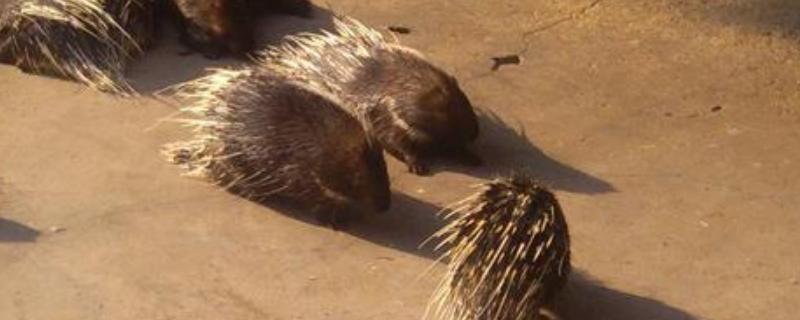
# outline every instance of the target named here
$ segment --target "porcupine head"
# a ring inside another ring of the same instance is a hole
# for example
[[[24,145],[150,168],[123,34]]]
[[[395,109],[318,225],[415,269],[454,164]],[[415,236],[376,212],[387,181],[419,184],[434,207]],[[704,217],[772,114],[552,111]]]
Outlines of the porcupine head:
[[[411,172],[424,173],[428,170],[427,165],[429,158],[441,156],[454,158],[471,165],[479,165],[481,160],[467,150],[467,146],[477,138],[479,130],[478,122],[471,103],[454,78],[428,61],[414,50],[393,44],[386,47],[376,49],[371,59],[366,61],[351,89],[357,96],[371,96],[375,107],[368,108],[367,116],[378,139],[387,151],[407,164]]]
[[[334,224],[350,218],[376,212],[383,212],[389,209],[391,199],[390,183],[382,150],[377,143],[363,142],[348,145],[330,145],[324,147],[337,149],[327,153],[331,158],[323,160],[319,171],[323,174],[317,177],[323,195],[333,202],[332,212],[323,212],[324,208],[315,208],[318,219],[322,222]]]
[[[254,13],[249,11],[245,0],[173,0],[179,12],[184,18],[184,23],[181,37],[182,41],[208,58],[218,58],[227,53],[240,56],[247,54],[254,47]]]

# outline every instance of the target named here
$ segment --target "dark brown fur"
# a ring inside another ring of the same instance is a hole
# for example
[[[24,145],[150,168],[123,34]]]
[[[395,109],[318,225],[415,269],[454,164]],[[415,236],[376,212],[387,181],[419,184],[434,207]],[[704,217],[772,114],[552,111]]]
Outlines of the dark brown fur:
[[[172,13],[177,22],[181,40],[188,47],[199,52],[208,58],[215,59],[227,54],[243,57],[254,48],[254,39],[255,19],[265,11],[271,11],[307,17],[311,14],[311,4],[306,0],[170,0]]]
[[[423,175],[429,171],[429,162],[435,157],[451,157],[470,165],[481,165],[481,159],[468,150],[468,145],[477,138],[479,131],[478,122],[471,103],[454,78],[414,53],[397,50],[376,50],[373,56],[358,73],[357,80],[350,83],[347,90],[361,97],[373,97],[372,105],[367,116],[373,127],[372,131],[387,151],[408,165],[409,171]],[[395,118],[399,118],[407,124],[412,130],[402,127]]]
[[[229,111],[222,114],[209,113],[208,120],[231,125],[221,129],[213,129],[213,134],[219,137],[225,147],[213,162],[211,171],[215,179],[224,184],[231,184],[237,193],[257,199],[276,197],[287,199],[314,210],[322,222],[335,223],[363,213],[388,210],[390,200],[389,180],[381,148],[370,144],[361,124],[329,99],[296,83],[268,72],[258,71],[241,78],[217,94],[219,99],[224,101]],[[232,157],[225,157],[230,154],[237,154]]]

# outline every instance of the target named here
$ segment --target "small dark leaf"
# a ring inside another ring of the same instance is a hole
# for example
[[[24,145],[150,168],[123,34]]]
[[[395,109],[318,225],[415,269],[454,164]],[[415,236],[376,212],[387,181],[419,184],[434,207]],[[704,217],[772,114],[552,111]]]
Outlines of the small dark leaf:
[[[493,71],[494,71],[498,70],[501,66],[506,65],[518,65],[521,63],[521,59],[519,55],[513,54],[514,55],[509,55],[496,57],[492,57],[493,63],[494,63],[491,69]]]
[[[407,27],[399,26],[389,26],[388,29],[389,30],[396,33],[401,34],[407,34],[411,33],[411,29]]]

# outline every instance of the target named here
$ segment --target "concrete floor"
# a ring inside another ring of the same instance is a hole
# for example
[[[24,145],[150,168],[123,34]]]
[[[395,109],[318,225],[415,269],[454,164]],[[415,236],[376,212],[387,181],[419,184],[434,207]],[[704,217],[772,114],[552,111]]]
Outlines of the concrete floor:
[[[796,319],[800,297],[800,215],[800,53],[800,3],[792,0],[652,0],[392,1],[320,0],[316,21],[270,15],[264,23],[263,41],[274,43],[287,33],[329,26],[329,9],[354,16],[373,26],[402,25],[413,31],[399,38],[451,71],[483,113],[483,134],[476,149],[488,160],[484,168],[438,167],[433,177],[410,176],[396,160],[389,163],[395,196],[391,212],[338,232],[307,223],[285,212],[243,200],[200,181],[179,177],[180,171],[159,159],[159,146],[186,133],[181,128],[157,121],[175,112],[175,107],[150,98],[123,100],[92,92],[74,83],[23,74],[9,66],[0,68],[0,319],[418,319],[443,268],[433,264],[434,253],[417,245],[440,225],[434,214],[442,207],[473,192],[469,185],[525,167],[557,191],[570,224],[575,268],[579,269],[558,305],[567,320]],[[239,63],[178,56],[181,48],[169,37],[132,67],[130,77],[145,94],[201,74],[204,67]],[[523,63],[490,71],[491,57],[520,53]]]

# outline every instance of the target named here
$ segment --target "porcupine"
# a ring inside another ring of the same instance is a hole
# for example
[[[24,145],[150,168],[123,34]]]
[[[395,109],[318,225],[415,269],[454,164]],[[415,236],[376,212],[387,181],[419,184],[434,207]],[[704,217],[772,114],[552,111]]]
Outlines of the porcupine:
[[[282,74],[290,74],[341,99],[345,108],[364,122],[375,137],[388,152],[408,165],[409,171],[419,174],[428,172],[429,160],[441,156],[454,156],[470,164],[477,165],[482,161],[467,149],[468,145],[478,137],[478,123],[472,105],[453,77],[424,58],[419,52],[394,42],[387,41],[380,33],[351,18],[334,19],[335,33],[324,31],[320,34],[304,34],[288,38],[286,44],[263,51],[258,59],[261,66]]]
[[[442,239],[438,248],[449,246],[442,257],[449,259],[446,274],[433,297],[427,314],[441,320],[485,319],[505,320],[510,319],[537,319],[541,316],[558,319],[549,309],[554,297],[564,286],[571,268],[570,261],[570,243],[567,224],[556,197],[527,174],[516,174],[509,178],[500,179],[484,184],[481,191],[453,205],[446,217],[454,219],[431,238]]]
[[[134,91],[123,75],[129,59],[139,55],[155,41],[155,35],[160,19],[169,16],[177,22],[183,42],[210,58],[216,58],[227,52],[243,55],[251,49],[253,40],[253,21],[260,11],[267,10],[309,16],[311,12],[311,4],[306,0],[274,0],[270,1],[248,0],[18,0],[0,12],[0,63],[14,64],[27,73],[43,74],[75,80],[97,90],[124,95],[132,95]],[[165,15],[164,11],[171,11],[172,15]]]
[[[254,40],[255,18],[266,11],[289,14],[304,17],[310,17],[312,10],[312,4],[307,0],[170,0],[170,11],[178,26],[181,42],[193,50],[199,52],[208,58],[215,59],[227,54],[243,57],[254,48]]]
[[[389,180],[382,152],[379,145],[371,143],[359,122],[339,107],[335,98],[285,76],[268,72],[259,68],[246,68],[241,70],[219,69],[204,77],[178,86],[175,97],[190,103],[182,110],[198,117],[187,122],[194,128],[195,136],[190,140],[167,145],[163,151],[171,162],[185,166],[191,174],[206,177],[238,194],[258,200],[265,200],[273,197],[287,199],[310,208],[321,222],[336,224],[360,214],[387,210],[390,202]]]
[[[43,74],[75,80],[98,90],[125,95],[132,94],[133,90],[125,79],[123,72],[129,59],[141,53],[143,48],[149,45],[154,36],[156,20],[156,0],[22,0],[11,4],[0,16],[0,62],[12,64],[29,73]]]

